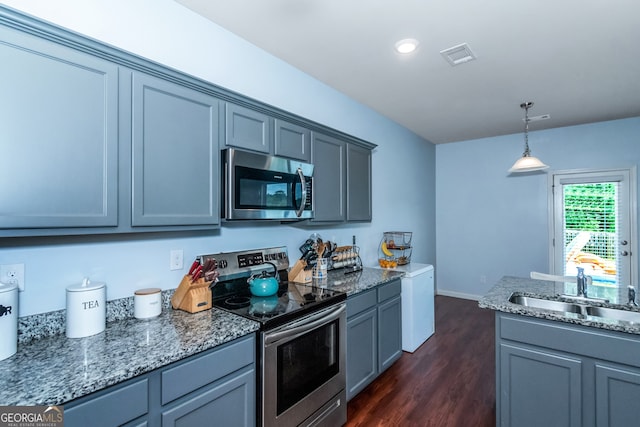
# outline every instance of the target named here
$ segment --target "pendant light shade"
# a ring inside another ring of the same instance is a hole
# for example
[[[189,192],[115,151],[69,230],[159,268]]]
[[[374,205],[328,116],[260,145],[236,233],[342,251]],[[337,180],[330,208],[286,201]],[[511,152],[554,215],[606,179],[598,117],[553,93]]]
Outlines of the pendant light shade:
[[[528,109],[534,105],[531,101],[520,104],[521,108],[525,109],[525,128],[524,132],[525,142],[525,149],[521,158],[517,160],[509,170],[510,173],[516,173],[538,171],[550,168],[537,158],[531,155],[528,143],[528,126],[529,122],[528,113]]]

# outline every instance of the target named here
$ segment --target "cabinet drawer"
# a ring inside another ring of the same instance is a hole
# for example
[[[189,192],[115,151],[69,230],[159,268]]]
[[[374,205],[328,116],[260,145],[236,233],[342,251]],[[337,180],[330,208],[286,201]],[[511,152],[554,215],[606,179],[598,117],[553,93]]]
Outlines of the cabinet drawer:
[[[96,397],[91,396],[90,399],[85,402],[67,409],[65,408],[64,416],[66,425],[71,426],[109,426],[120,425],[144,415],[148,412],[148,380],[144,379],[124,386]]]
[[[497,313],[497,325],[501,338],[559,350],[603,360],[608,360],[633,366],[640,367],[640,361],[637,356],[640,352],[640,336],[622,333],[555,321],[545,320],[522,316]]]
[[[238,342],[234,341],[222,347],[210,350],[208,354],[198,355],[193,358],[174,367],[164,370],[161,376],[162,380],[161,392],[163,405],[221,378],[245,366],[255,362],[255,339],[252,335]]]
[[[379,287],[378,290],[378,297],[377,302],[381,302],[399,295],[401,294],[401,283],[400,279],[397,280]]]
[[[347,301],[347,318],[348,318],[370,308],[375,306],[377,302],[376,291],[377,290],[373,289],[349,298]]]

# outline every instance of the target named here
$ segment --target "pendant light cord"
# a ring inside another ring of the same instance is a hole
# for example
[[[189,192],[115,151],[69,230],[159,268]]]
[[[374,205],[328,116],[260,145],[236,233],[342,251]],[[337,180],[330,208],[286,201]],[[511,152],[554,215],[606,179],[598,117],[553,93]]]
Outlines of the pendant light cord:
[[[521,104],[521,108],[525,108],[525,128],[524,132],[525,144],[525,149],[523,155],[523,157],[530,157],[530,151],[528,143],[528,132],[529,126],[528,109],[534,104],[531,102],[528,102]]]

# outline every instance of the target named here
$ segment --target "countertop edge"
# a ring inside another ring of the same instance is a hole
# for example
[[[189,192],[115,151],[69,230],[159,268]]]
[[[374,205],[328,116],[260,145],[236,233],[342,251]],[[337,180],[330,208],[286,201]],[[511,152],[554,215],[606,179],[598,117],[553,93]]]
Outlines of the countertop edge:
[[[509,302],[510,296],[515,292],[538,296],[545,298],[558,296],[554,282],[542,281],[533,279],[511,276],[503,276],[493,288],[477,302],[480,308],[530,317],[555,321],[636,335],[640,335],[640,324],[599,318],[592,316],[585,317],[574,313],[566,313],[529,307]]]

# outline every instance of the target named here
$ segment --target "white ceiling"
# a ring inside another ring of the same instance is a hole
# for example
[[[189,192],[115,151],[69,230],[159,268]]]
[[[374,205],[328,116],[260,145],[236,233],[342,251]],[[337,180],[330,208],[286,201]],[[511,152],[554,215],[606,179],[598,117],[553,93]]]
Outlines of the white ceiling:
[[[530,116],[549,114],[552,119],[531,123],[530,130],[535,130],[636,116],[640,116],[640,0],[245,0],[175,0],[257,46],[406,127],[433,143],[443,143],[522,132],[524,111],[518,106],[524,101],[534,101]],[[441,50],[466,42],[477,56],[477,60],[453,67],[440,54]],[[392,49],[396,41],[408,37],[419,39],[419,49],[411,55],[400,55]]]

